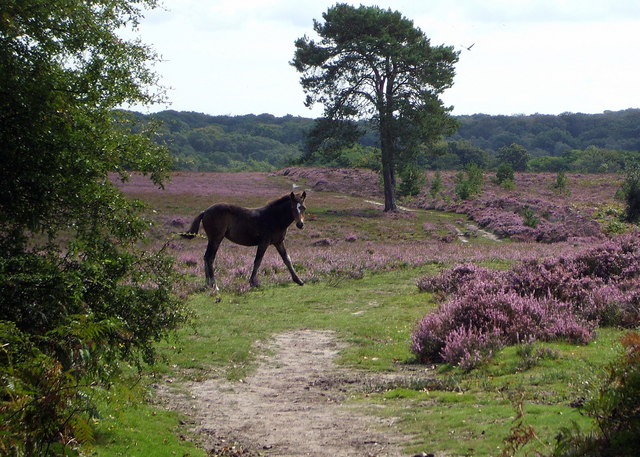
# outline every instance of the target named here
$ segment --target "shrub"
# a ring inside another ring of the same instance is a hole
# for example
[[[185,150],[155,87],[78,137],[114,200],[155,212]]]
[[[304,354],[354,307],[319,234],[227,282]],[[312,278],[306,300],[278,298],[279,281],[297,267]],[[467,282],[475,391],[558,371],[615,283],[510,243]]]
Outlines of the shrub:
[[[624,217],[627,222],[635,223],[640,222],[640,164],[630,168],[626,175],[625,179],[618,193],[624,202],[625,204],[625,213]]]
[[[506,190],[511,191],[515,189],[515,182],[516,181],[507,179],[501,183],[501,187]]]
[[[455,181],[455,186],[454,191],[458,198],[462,200],[468,200],[472,195],[470,184],[468,180],[465,177],[464,173],[461,171],[456,174]]]
[[[521,215],[523,218],[523,224],[528,227],[535,228],[540,223],[540,219],[536,215],[534,210],[527,205],[521,210]]]
[[[459,327],[452,330],[447,336],[440,354],[443,360],[453,364],[457,364],[462,368],[466,370],[471,370],[491,359],[494,353],[502,346],[501,335],[497,329],[491,332],[483,332],[470,326],[471,327]]]
[[[576,426],[572,429],[564,428],[559,435],[557,444],[553,455],[558,457],[609,456],[627,456],[636,455],[640,430],[640,335],[634,331],[624,336],[621,341],[626,352],[609,366],[606,377],[596,396],[583,406],[583,412],[594,419],[597,425],[591,433],[585,434]]]
[[[415,165],[408,165],[403,167],[399,174],[400,178],[400,183],[398,186],[398,192],[400,196],[414,196],[420,193],[425,185],[426,179],[424,175],[424,171]]]
[[[513,168],[511,164],[506,162],[502,162],[498,167],[496,173],[495,182],[499,185],[503,185],[507,181],[514,182],[514,172]]]
[[[472,191],[475,195],[480,192],[483,184],[484,179],[484,175],[483,171],[481,167],[474,163],[470,163],[467,167],[466,171],[467,177]]]
[[[490,356],[497,345],[514,344],[561,339],[577,343],[589,342],[595,325],[621,325],[632,328],[640,324],[640,292],[636,289],[640,274],[640,234],[622,235],[571,257],[525,262],[506,272],[494,271],[472,265],[457,265],[435,276],[419,278],[418,283],[419,290],[451,294],[449,300],[420,322],[412,335],[412,349],[420,361],[427,362],[443,361],[471,368]]]
[[[186,316],[184,306],[174,297],[170,287],[176,277],[170,259],[142,255],[135,258],[120,250],[118,259],[103,245],[104,257],[84,259],[82,263],[70,258],[62,259],[56,256],[27,255],[0,260],[0,380],[0,435],[8,450],[0,448],[0,454],[15,455],[58,455],[58,450],[71,454],[73,450],[62,444],[82,442],[90,437],[89,419],[94,407],[91,403],[92,390],[111,383],[118,374],[121,359],[137,365],[155,360],[155,342],[168,335]]]
[[[432,198],[435,198],[438,194],[442,192],[444,188],[440,171],[436,171],[434,175],[434,178],[430,186],[429,193]]]
[[[88,421],[93,410],[88,396],[78,395],[78,380],[68,374],[60,363],[37,348],[30,340],[28,336],[9,322],[0,322],[0,339],[3,343],[3,351],[0,351],[0,375],[3,381],[0,385],[0,413],[3,418],[0,422],[0,454],[33,456],[74,455],[74,451],[60,443],[83,442],[92,441],[93,433]],[[87,347],[78,347],[78,350],[89,352]]]
[[[482,169],[474,163],[472,163],[467,166],[466,173],[460,172],[456,175],[455,182],[455,194],[462,200],[466,200],[480,193],[484,178]]]
[[[417,285],[420,291],[425,292],[441,292],[449,294],[457,292],[462,285],[474,280],[481,278],[489,279],[493,279],[495,275],[491,270],[471,264],[460,264],[446,270],[435,276],[427,275],[421,278],[417,281]]]
[[[578,343],[586,343],[593,337],[588,324],[580,320],[571,311],[569,306],[552,298],[538,298],[530,296],[522,296],[512,291],[487,291],[482,281],[476,281],[466,286],[463,293],[455,296],[435,312],[435,317],[429,314],[413,334],[413,350],[421,362],[437,362],[442,361],[467,368],[471,368],[492,355],[496,348],[509,344],[525,343],[539,340],[546,341],[562,339]]]
[[[559,171],[557,174],[556,179],[553,185],[552,186],[553,189],[559,192],[563,192],[566,191],[567,185],[567,179],[564,171]]]

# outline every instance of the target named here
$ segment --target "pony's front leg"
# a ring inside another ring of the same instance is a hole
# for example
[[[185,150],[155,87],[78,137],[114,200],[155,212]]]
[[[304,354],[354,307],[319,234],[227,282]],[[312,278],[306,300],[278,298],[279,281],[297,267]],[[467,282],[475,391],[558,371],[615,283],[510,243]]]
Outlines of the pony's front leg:
[[[295,282],[299,285],[304,285],[304,283],[297,275],[294,269],[289,256],[287,252],[283,240],[279,243],[275,244],[275,246],[280,255],[289,271],[294,282]]]
[[[259,244],[257,250],[253,268],[250,278],[249,282],[250,286],[254,287],[258,287],[260,284],[257,278],[257,273],[262,260],[267,248],[268,248],[268,243]]]

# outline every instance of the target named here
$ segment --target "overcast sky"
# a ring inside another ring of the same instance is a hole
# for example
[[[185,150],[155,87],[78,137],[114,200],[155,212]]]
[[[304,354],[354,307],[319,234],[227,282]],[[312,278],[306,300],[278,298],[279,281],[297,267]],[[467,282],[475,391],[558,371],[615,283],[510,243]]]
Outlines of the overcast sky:
[[[454,107],[453,114],[558,114],[564,112],[594,113],[640,107],[640,0],[392,0],[364,1],[342,3],[372,5],[399,11],[425,33],[433,45],[451,45],[461,51],[453,87],[442,96],[446,105]],[[321,105],[311,110],[303,105],[304,95],[299,83],[299,75],[289,63],[293,57],[295,40],[305,34],[313,38],[313,19],[321,20],[323,12],[337,2],[324,0],[162,0],[162,8],[147,13],[137,34],[160,54],[164,61],[155,67],[168,91],[169,105],[158,105],[152,110],[169,109],[226,115],[270,113],[279,116],[289,114],[315,118],[323,113]]]

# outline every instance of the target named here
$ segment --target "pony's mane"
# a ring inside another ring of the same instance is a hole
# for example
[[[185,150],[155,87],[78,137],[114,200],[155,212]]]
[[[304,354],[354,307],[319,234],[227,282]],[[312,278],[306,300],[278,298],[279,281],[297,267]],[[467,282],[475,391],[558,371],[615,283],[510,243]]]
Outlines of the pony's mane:
[[[268,207],[278,206],[283,204],[286,201],[290,199],[290,194],[288,194],[286,195],[281,197],[274,200],[273,200],[265,205]]]

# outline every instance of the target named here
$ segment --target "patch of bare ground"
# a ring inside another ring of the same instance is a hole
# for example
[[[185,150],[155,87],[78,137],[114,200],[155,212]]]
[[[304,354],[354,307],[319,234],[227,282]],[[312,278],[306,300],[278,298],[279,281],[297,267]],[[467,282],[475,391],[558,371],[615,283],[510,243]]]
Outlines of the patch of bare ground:
[[[385,419],[366,414],[353,404],[345,405],[344,401],[354,391],[373,390],[385,385],[396,384],[400,378],[406,380],[429,375],[424,369],[407,367],[394,374],[371,374],[338,366],[334,360],[343,346],[330,331],[298,330],[278,335],[261,348],[266,355],[262,357],[256,370],[240,382],[231,382],[225,379],[210,379],[199,382],[189,382],[180,389],[169,389],[167,385],[158,385],[158,394],[168,407],[188,414],[194,432],[202,439],[206,451],[215,456],[243,456],[386,457],[402,457],[401,445],[411,439],[401,434],[394,425],[395,419]]]

